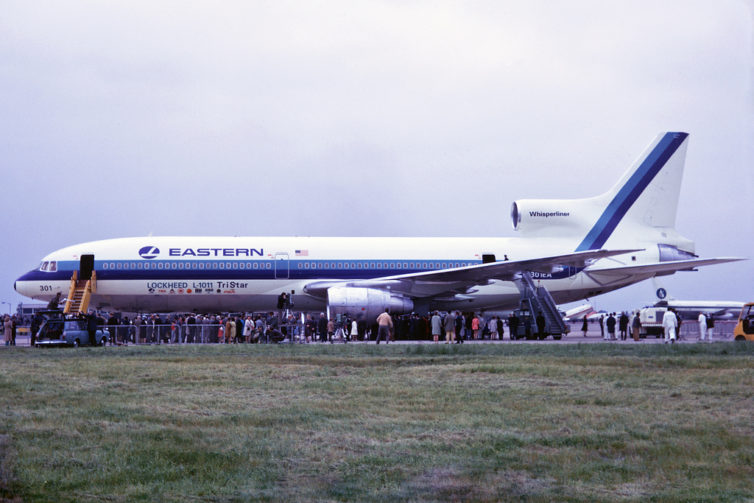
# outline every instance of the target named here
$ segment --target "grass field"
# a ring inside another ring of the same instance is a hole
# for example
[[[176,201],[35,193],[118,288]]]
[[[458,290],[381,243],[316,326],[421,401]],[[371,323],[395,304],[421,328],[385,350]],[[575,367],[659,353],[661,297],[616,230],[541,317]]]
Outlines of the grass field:
[[[19,348],[0,351],[0,499],[15,501],[752,501],[754,497],[754,344],[718,343],[706,345],[490,345],[217,346],[98,348],[36,350]]]

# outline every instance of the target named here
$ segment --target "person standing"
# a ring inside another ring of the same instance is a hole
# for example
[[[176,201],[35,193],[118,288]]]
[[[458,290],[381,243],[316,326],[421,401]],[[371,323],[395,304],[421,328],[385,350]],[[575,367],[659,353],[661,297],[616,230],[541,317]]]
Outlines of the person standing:
[[[181,343],[185,342],[184,338],[185,332],[185,320],[183,316],[178,316],[176,320],[177,336],[177,343],[181,344]]]
[[[313,336],[316,332],[316,326],[310,314],[306,314],[304,326],[304,334],[306,343],[311,343],[313,339]]]
[[[135,319],[134,320],[135,334],[134,338],[135,340],[135,344],[138,344],[143,343],[142,335],[141,330],[142,320],[141,315],[137,315]]]
[[[17,319],[18,319],[16,315],[11,316],[11,346],[16,346],[17,324]]]
[[[472,327],[473,339],[476,340],[479,338],[479,327],[480,325],[478,316],[475,314],[472,320]]]
[[[108,329],[112,339],[111,343],[117,346],[118,342],[118,332],[117,327],[119,322],[113,313],[110,313],[107,321]]]
[[[483,315],[480,313],[478,317],[479,323],[479,338],[484,340],[485,336],[485,332],[487,327],[487,322]]]
[[[514,340],[518,338],[518,334],[519,318],[513,311],[509,317],[508,321],[510,336],[509,334],[510,340]]]
[[[350,335],[351,341],[357,341],[359,340],[358,333],[358,323],[355,319],[351,321],[351,331]]]
[[[444,326],[446,337],[446,344],[451,342],[455,342],[455,317],[452,311],[449,311],[446,316],[444,322]]]
[[[498,322],[496,317],[492,316],[488,324],[491,336],[490,335],[491,340],[495,340],[499,339],[498,332]]]
[[[437,311],[435,311],[430,322],[432,335],[434,343],[439,343],[439,337],[442,332],[442,321]]]
[[[325,312],[322,312],[318,321],[317,328],[317,334],[318,332],[320,342],[326,342],[327,334],[327,328],[328,322],[325,316]]]
[[[711,315],[707,317],[706,321],[708,338],[709,342],[712,342],[713,333],[714,329],[714,318],[712,314]]]
[[[232,317],[229,316],[225,318],[224,325],[224,331],[225,337],[223,343],[228,344],[232,342],[233,337],[233,333],[235,330],[235,324],[233,321]]]
[[[598,319],[598,321],[600,329],[601,337],[605,340],[604,320],[604,315],[601,315]]]
[[[623,342],[627,339],[627,334],[629,322],[629,319],[626,313],[622,312],[619,318],[620,337]]]
[[[327,339],[332,345],[333,341],[333,337],[335,332],[335,323],[333,319],[330,319],[327,324]]]
[[[251,317],[247,315],[243,328],[243,332],[244,342],[248,344],[251,342],[251,334],[254,328],[254,324]]]
[[[585,337],[587,336],[588,328],[588,320],[586,315],[583,317],[582,326],[583,337]]]
[[[640,320],[640,311],[636,311],[632,320],[631,324],[632,328],[633,338],[636,342],[639,342],[640,338],[641,321]]]
[[[616,339],[615,334],[616,318],[615,320],[614,313],[611,313],[608,318],[606,322],[608,335],[606,340],[614,340]]]
[[[32,322],[30,328],[30,347],[35,347],[36,336],[39,329],[43,321],[42,317],[39,313],[33,314]],[[94,340],[91,337],[90,340]]]
[[[235,335],[234,339],[234,343],[240,343],[244,342],[243,335],[245,324],[242,316],[234,317],[235,327],[234,333]]]
[[[546,337],[545,329],[546,327],[546,321],[544,315],[540,310],[535,318],[538,334],[537,334],[539,339],[542,340]]]
[[[145,329],[146,335],[147,343],[151,344],[153,343],[153,339],[154,333],[153,335],[154,321],[154,315],[150,315],[146,322],[146,331]],[[111,343],[113,342],[111,339]],[[115,334],[110,334],[113,335]]]
[[[202,326],[201,330],[200,343],[204,344],[209,342],[211,327],[210,329],[211,320],[209,315],[201,316],[201,322]]]
[[[674,344],[677,336],[676,332],[678,325],[678,320],[675,314],[671,308],[665,314],[663,318],[663,326],[665,335],[664,342],[666,345],[669,339]]]
[[[702,312],[700,312],[698,318],[698,323],[700,334],[700,341],[705,341],[707,333],[707,322],[705,314]]]
[[[465,319],[460,311],[456,311],[455,316],[455,326],[456,342],[460,344],[464,343],[464,334],[463,332],[465,323]]]
[[[96,341],[96,333],[98,326],[96,317],[94,313],[89,313],[86,318],[87,326],[87,330],[89,337],[89,341]],[[103,345],[105,344],[106,336],[103,340]]]
[[[186,321],[187,331],[187,342],[192,344],[196,342],[197,336],[197,320],[195,314],[191,313],[188,317]]]
[[[390,331],[393,327],[393,323],[392,319],[389,314],[389,309],[386,308],[384,312],[379,315],[376,320],[378,325],[378,332],[376,340],[376,344],[379,344],[382,337],[384,336],[386,344],[389,344]]]
[[[12,327],[12,323],[9,315],[6,315],[4,321],[3,325],[4,333],[4,341],[6,346],[10,346]]]

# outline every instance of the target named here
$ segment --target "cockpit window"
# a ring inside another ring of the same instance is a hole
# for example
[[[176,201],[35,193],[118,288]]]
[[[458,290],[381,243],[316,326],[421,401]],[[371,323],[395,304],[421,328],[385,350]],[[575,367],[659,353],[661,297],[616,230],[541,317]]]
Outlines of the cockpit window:
[[[40,267],[40,271],[47,271],[48,266],[48,262],[46,261],[45,261],[41,263]]]
[[[49,261],[48,270],[50,272],[56,272],[57,270],[57,262],[55,261],[51,261],[50,263]]]

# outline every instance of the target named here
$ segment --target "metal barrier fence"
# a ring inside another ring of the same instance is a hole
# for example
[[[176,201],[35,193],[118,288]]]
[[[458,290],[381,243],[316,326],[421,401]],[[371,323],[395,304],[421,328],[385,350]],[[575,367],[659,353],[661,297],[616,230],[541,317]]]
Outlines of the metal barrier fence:
[[[225,323],[175,324],[147,324],[137,325],[133,324],[121,325],[104,325],[99,328],[107,329],[110,334],[109,342],[117,344],[213,344],[223,343],[246,342],[243,332],[236,327],[235,332],[227,333]],[[267,327],[261,330],[254,328],[249,337],[249,342],[260,343],[303,342],[303,326],[299,324],[281,324],[277,330]]]
[[[721,320],[715,321],[715,325],[713,329],[713,339],[726,340],[732,340],[735,327],[737,324],[737,320]],[[698,322],[686,320],[682,322],[679,333],[681,338],[694,339],[700,336]]]
[[[733,335],[737,320],[716,320],[713,330],[713,340],[717,340],[724,341],[733,339]],[[699,338],[699,327],[697,321],[688,320],[684,320],[681,324],[679,335],[681,339],[693,340]],[[581,333],[582,321],[573,321],[569,323],[570,327],[570,337]],[[589,322],[589,334],[592,335],[599,332],[599,325],[595,322]],[[616,334],[620,332],[616,325]],[[629,339],[631,336],[631,331],[629,326]]]

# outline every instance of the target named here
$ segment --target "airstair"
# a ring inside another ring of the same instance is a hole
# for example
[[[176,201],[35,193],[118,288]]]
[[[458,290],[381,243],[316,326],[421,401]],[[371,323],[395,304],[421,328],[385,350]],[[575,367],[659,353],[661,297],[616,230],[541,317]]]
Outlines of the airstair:
[[[536,324],[536,316],[541,313],[545,320],[545,333],[559,339],[567,333],[567,327],[552,297],[547,289],[541,286],[536,286],[529,272],[526,271],[519,274],[515,280],[521,295],[520,311],[526,312],[530,313],[530,320],[526,320],[531,324],[531,333],[535,335],[537,331]]]
[[[87,312],[92,293],[96,292],[96,272],[92,271],[90,280],[78,280],[78,271],[74,271],[72,277],[68,295],[64,309],[64,314],[86,314]]]

